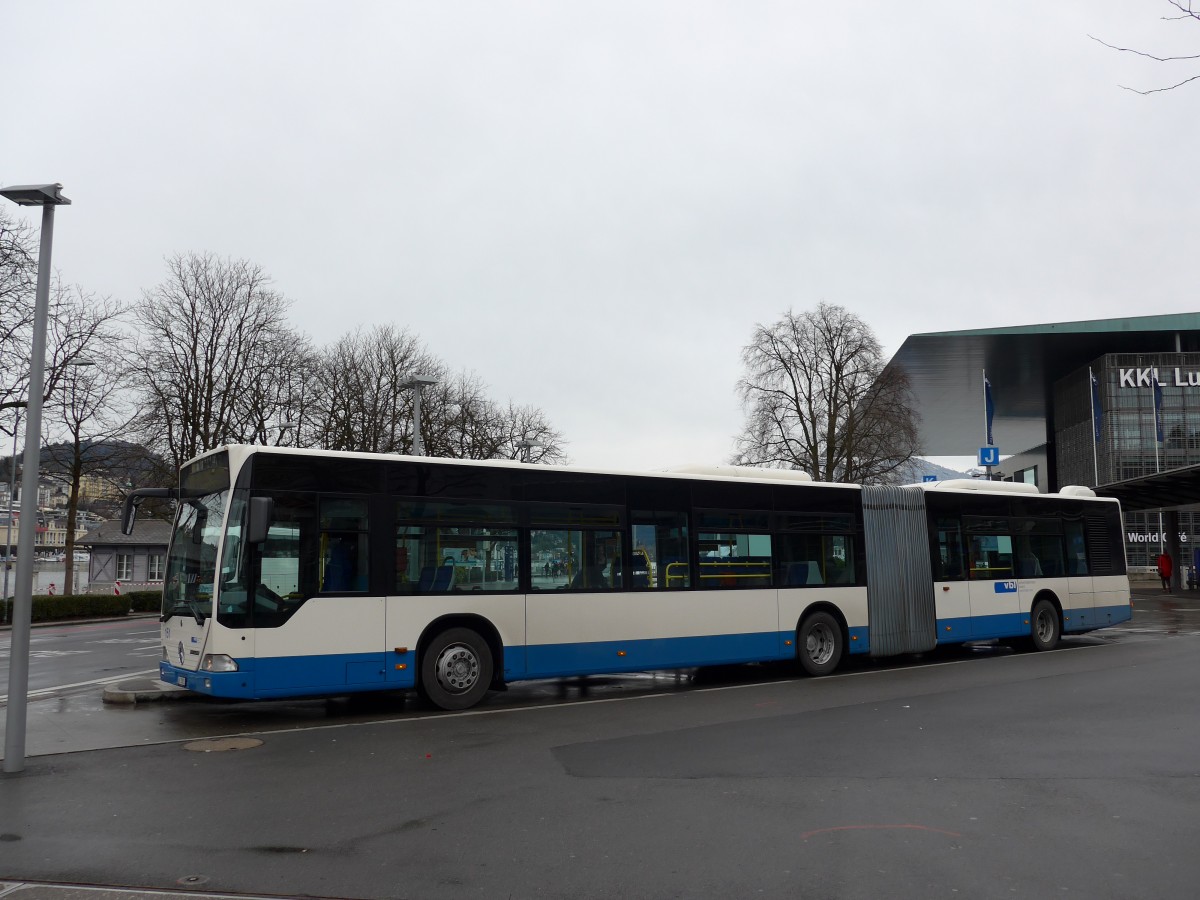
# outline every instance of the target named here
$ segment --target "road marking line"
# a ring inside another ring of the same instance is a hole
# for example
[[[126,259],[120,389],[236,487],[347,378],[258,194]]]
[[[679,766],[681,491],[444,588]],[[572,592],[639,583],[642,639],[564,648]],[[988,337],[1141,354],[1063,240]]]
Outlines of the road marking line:
[[[27,697],[31,698],[50,694],[61,691],[79,687],[107,684],[133,678],[144,677],[158,674],[158,669],[130,672],[115,676],[110,676],[105,678],[29,691]],[[7,703],[9,695],[0,695],[0,703]]]

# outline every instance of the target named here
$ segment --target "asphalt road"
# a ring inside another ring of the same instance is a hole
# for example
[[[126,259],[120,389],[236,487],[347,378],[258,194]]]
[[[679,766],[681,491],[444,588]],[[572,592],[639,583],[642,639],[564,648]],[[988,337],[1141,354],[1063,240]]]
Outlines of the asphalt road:
[[[156,616],[111,621],[46,625],[32,628],[30,640],[29,690],[38,693],[74,685],[84,685],[155,670],[161,654],[158,622]],[[10,631],[4,628],[0,633],[0,698],[7,698]]]
[[[345,898],[534,897],[1195,897],[1200,889],[1200,638],[1193,627],[1200,605],[1184,600],[1096,637],[1072,640],[1055,653],[966,652],[888,668],[867,665],[816,681],[766,672],[717,673],[704,682],[598,683],[586,698],[543,684],[466,714],[431,714],[405,706],[337,710],[333,703],[297,705],[188,703],[62,713],[62,745],[86,743],[87,734],[125,731],[125,747],[33,756],[25,773],[0,777],[0,879]],[[71,706],[76,689],[30,706]],[[48,714],[30,720],[30,735],[55,718]]]

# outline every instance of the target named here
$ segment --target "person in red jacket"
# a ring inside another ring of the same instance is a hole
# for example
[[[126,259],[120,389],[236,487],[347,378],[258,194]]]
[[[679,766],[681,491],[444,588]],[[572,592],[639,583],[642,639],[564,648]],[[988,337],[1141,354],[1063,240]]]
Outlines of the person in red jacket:
[[[1164,552],[1158,556],[1156,564],[1158,573],[1161,580],[1163,592],[1172,593],[1171,576],[1172,578],[1172,561],[1169,555]]]

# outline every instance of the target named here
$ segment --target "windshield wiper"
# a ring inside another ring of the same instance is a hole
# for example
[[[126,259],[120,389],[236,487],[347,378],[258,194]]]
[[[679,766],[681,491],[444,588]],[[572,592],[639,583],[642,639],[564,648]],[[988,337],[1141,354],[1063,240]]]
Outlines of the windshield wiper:
[[[175,603],[160,616],[160,622],[164,621],[179,613],[187,612],[191,614],[198,625],[203,625],[206,619],[206,615],[197,602],[192,600]]]

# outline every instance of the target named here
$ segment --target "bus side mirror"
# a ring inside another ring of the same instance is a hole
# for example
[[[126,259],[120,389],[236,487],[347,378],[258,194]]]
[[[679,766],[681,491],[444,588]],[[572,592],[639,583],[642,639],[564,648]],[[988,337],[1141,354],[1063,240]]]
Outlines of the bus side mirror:
[[[251,497],[249,501],[249,508],[246,539],[250,543],[262,543],[267,539],[270,525],[274,517],[273,510],[274,500],[269,497]]]
[[[135,524],[138,504],[140,503],[140,498],[135,498],[131,496],[126,498],[123,511],[122,520],[122,534],[127,535],[131,534]]]
[[[136,520],[137,508],[145,498],[155,498],[178,499],[179,491],[174,488],[140,488],[129,492],[126,497],[122,517],[122,533],[127,535],[131,534]]]

